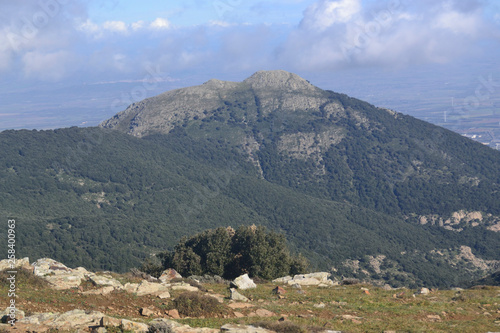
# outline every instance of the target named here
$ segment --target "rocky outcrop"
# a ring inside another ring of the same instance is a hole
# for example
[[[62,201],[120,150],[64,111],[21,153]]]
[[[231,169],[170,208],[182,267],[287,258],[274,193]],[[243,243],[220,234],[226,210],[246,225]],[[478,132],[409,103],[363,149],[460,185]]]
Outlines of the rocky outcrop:
[[[289,276],[284,277],[273,280],[274,283],[278,283],[287,284],[291,286],[295,285],[306,286],[332,286],[338,284],[333,281],[328,279],[331,274],[326,272],[318,272],[316,273],[305,274],[295,275],[293,278]]]
[[[74,269],[68,268],[63,264],[52,259],[46,258],[42,258],[33,263],[33,271],[35,275],[41,277],[51,284],[52,288],[62,290],[79,287],[82,281],[86,279],[86,275],[90,273],[85,269],[81,267]]]
[[[59,331],[70,331],[87,330],[91,327],[95,327],[100,325],[100,319],[105,316],[100,312],[87,312],[83,310],[76,309],[63,313],[44,313],[34,314],[18,321],[15,326],[18,331],[25,331],[42,332],[51,329],[55,329]]]

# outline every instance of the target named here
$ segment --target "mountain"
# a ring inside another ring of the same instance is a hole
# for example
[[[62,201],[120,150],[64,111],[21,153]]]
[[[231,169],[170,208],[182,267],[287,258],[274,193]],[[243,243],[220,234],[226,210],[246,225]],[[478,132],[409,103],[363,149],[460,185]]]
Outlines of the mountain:
[[[18,218],[18,252],[32,258],[51,257],[75,266],[122,271],[139,264],[147,256],[173,247],[180,237],[218,226],[260,224],[285,234],[293,248],[309,257],[316,267],[330,269],[337,275],[376,279],[396,286],[404,284],[435,286],[452,286],[494,271],[500,265],[500,153],[450,131],[393,111],[377,107],[345,95],[320,89],[296,75],[283,71],[261,71],[241,82],[209,81],[199,86],[174,90],[133,104],[96,128],[73,128],[50,131],[5,131],[0,134],[0,203],[0,216]]]

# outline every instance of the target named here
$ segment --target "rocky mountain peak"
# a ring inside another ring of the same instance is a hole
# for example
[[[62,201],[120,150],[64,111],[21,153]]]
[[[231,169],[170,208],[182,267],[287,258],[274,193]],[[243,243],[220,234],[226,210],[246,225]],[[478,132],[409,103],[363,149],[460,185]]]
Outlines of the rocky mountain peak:
[[[253,89],[276,89],[299,90],[313,90],[317,88],[312,85],[306,80],[295,74],[282,70],[272,70],[270,71],[259,71],[255,73],[251,76],[242,82],[249,84]]]

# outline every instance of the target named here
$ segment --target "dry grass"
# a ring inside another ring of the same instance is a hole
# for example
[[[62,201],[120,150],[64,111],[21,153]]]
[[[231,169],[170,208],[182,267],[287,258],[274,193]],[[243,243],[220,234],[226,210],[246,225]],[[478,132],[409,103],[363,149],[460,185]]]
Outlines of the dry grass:
[[[178,321],[192,326],[218,328],[227,323],[237,323],[259,325],[280,332],[314,332],[315,328],[352,332],[382,332],[387,330],[407,332],[421,331],[444,332],[500,332],[500,287],[477,288],[459,291],[447,290],[438,290],[426,295],[413,295],[415,290],[402,289],[389,291],[367,285],[345,285],[328,288],[303,287],[302,292],[289,286],[283,286],[286,292],[281,299],[271,291],[277,286],[271,283],[259,284],[255,289],[239,291],[251,300],[252,307],[234,310],[244,315],[238,319],[227,305],[230,303],[228,286],[221,284],[206,284],[202,286],[212,293],[227,296],[223,304],[201,292],[191,293],[172,291],[172,299],[162,300],[152,296],[139,297],[122,291],[116,291],[106,296],[86,295],[75,289],[63,291],[51,290],[43,279],[34,276],[28,271],[19,271],[17,277],[18,295],[16,306],[28,314],[36,312],[65,312],[73,309],[96,310],[115,317],[131,319],[140,318],[139,311],[141,307],[147,307],[163,313],[168,309],[176,308],[183,317],[190,317]],[[0,308],[6,308],[9,302],[5,271],[0,274]],[[273,317],[263,318],[254,315],[257,309],[265,309],[274,313]],[[281,316],[287,316],[287,321],[277,322]],[[83,290],[96,288],[89,283]],[[361,288],[369,288],[369,294],[365,293]]]
[[[183,292],[175,298],[172,304],[173,308],[177,309],[180,315],[187,317],[221,317],[228,313],[228,311],[226,307],[220,303],[213,297],[208,296],[201,294],[198,292]]]

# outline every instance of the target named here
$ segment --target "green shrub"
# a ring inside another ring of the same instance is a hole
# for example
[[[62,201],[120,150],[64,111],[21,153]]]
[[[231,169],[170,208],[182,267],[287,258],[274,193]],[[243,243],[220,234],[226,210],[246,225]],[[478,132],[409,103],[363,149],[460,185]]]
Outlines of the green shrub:
[[[205,274],[214,275],[220,275],[227,279],[231,279],[245,273],[253,277],[258,277],[268,280],[289,274],[305,273],[308,265],[307,260],[300,255],[293,258],[290,254],[284,236],[275,232],[269,231],[263,227],[243,226],[235,231],[231,228],[219,228],[205,231],[190,238],[184,237],[174,249],[174,251],[160,254],[164,268],[173,268],[184,276]]]

